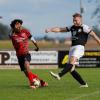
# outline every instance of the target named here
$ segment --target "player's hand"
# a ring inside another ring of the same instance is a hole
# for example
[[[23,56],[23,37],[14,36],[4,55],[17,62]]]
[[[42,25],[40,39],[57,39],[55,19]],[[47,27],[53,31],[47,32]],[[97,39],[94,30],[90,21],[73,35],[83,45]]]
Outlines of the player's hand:
[[[45,31],[46,33],[50,32],[50,29],[46,29]]]
[[[39,51],[39,48],[38,47],[33,50],[38,51]]]

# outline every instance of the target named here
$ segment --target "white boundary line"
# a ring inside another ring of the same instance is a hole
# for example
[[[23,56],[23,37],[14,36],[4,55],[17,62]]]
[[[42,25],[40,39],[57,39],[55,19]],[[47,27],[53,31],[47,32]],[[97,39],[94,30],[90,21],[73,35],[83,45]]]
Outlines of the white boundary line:
[[[30,65],[30,68],[33,69],[58,69],[58,65]],[[0,65],[0,69],[20,69],[19,65]]]
[[[81,100],[83,98],[95,95],[100,93],[100,91],[96,91],[88,94],[84,94],[80,96],[78,96],[74,98],[68,99],[69,100]]]

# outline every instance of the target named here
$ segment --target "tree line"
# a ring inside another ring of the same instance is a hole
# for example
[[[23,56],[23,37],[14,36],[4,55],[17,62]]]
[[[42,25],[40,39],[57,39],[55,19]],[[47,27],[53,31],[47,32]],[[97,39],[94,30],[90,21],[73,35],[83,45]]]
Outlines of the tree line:
[[[9,26],[7,25],[3,25],[5,24],[0,23],[0,40],[8,40],[9,39],[9,35],[11,32],[11,30]],[[100,37],[100,30],[97,26],[97,25],[93,27],[93,31],[96,32],[99,37]]]
[[[9,39],[10,29],[11,28],[7,25],[2,24],[4,23],[0,23],[0,40],[4,40]]]

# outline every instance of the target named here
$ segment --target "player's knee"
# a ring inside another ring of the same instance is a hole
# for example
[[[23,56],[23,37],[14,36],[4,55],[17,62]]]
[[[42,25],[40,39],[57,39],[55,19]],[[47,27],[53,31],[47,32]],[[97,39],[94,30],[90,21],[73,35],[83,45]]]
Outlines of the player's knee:
[[[75,65],[73,65],[70,71],[71,72],[73,72],[75,69]]]
[[[73,65],[76,63],[77,59],[77,58],[72,56],[71,58],[70,56],[69,63]]]

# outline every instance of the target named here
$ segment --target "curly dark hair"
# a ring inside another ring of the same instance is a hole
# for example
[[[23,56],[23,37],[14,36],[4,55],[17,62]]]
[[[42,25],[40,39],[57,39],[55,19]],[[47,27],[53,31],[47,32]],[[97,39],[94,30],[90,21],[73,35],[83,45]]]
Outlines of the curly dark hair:
[[[12,29],[15,28],[15,24],[18,23],[23,24],[23,21],[20,19],[14,19],[13,22],[12,20],[10,25]]]

